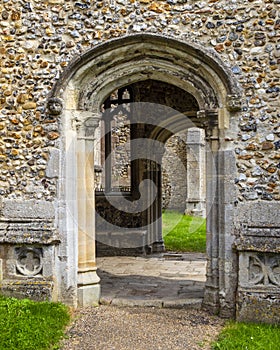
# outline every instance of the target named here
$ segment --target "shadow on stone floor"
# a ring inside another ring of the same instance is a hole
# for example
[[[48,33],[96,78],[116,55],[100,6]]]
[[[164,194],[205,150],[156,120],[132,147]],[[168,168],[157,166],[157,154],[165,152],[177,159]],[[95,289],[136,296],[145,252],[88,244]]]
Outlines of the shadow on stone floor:
[[[101,269],[98,269],[98,274],[101,279],[101,303],[104,304],[135,306],[175,307],[191,306],[195,308],[199,308],[203,299],[205,282],[185,279],[173,279],[151,276],[127,275],[123,276],[115,275]]]

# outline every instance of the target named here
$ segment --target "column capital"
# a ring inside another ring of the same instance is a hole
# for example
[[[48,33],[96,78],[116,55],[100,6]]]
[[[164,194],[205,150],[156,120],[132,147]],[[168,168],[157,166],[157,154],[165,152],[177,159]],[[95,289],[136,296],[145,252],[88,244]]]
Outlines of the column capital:
[[[206,110],[201,110],[197,111],[197,117],[198,119],[202,119],[212,117],[217,117],[218,114],[218,110],[216,109],[208,109]]]
[[[74,114],[72,120],[72,128],[76,131],[84,136],[93,136],[96,129],[99,125],[99,123],[101,119],[101,113],[94,113],[90,111],[86,110],[77,110],[72,114]]]
[[[194,128],[189,128],[187,131],[186,143],[188,146],[193,145],[197,145],[204,146],[205,144],[205,133],[203,129],[196,127],[192,127]]]
[[[204,110],[198,110],[197,113],[197,118],[199,119],[206,118],[206,111]]]
[[[98,127],[101,119],[101,113],[100,115],[96,114],[93,114],[87,118],[84,122],[85,136],[94,136],[95,131]]]

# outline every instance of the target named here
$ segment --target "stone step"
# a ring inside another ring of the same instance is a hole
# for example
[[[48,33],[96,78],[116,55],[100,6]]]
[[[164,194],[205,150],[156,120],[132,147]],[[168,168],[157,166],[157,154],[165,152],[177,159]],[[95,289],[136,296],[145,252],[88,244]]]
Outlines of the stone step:
[[[106,297],[101,297],[100,302],[101,305],[110,305],[122,307],[145,307],[168,308],[175,308],[196,309],[200,309],[202,304],[203,298],[189,299],[164,300],[162,299],[150,299],[146,300],[142,298],[141,299],[136,297],[134,298],[114,297],[110,298],[109,296],[104,296]]]

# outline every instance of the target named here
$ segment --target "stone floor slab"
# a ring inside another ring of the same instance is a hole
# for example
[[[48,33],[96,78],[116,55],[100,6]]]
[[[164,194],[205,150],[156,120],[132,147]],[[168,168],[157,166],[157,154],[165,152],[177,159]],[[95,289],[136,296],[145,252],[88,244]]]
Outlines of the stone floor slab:
[[[166,259],[163,253],[142,257],[103,257],[97,259],[98,273],[101,278],[101,304],[107,304],[122,306],[140,306],[200,308],[203,299],[206,270],[206,258],[204,254],[188,253],[174,255],[170,254]]]

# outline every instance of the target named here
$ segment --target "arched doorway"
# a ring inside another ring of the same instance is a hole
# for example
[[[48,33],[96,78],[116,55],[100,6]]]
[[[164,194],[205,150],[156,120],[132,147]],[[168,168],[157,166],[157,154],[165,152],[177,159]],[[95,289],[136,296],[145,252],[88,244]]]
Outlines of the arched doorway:
[[[233,239],[232,217],[230,213],[234,191],[235,160],[231,138],[236,131],[236,113],[239,109],[238,88],[230,72],[214,54],[207,52],[196,44],[190,44],[169,38],[143,34],[110,41],[91,50],[76,61],[68,68],[63,79],[58,83],[52,95],[65,101],[61,124],[64,136],[61,148],[64,161],[61,165],[62,177],[65,181],[61,185],[59,194],[62,211],[61,220],[59,226],[64,238],[61,248],[65,250],[65,260],[61,265],[61,269],[66,269],[63,278],[59,276],[61,284],[61,299],[66,300],[67,296],[63,294],[66,286],[73,288],[72,298],[77,299],[79,304],[85,305],[99,299],[99,280],[96,273],[95,252],[95,222],[92,213],[95,209],[94,190],[94,134],[101,118],[100,111],[102,104],[113,91],[135,83],[149,81],[158,81],[176,86],[192,96],[197,102],[198,110],[193,119],[204,127],[210,152],[206,157],[207,179],[207,188],[206,201],[208,217],[207,224],[207,247],[208,261],[206,291],[204,301],[206,307],[226,315],[233,315],[235,308],[235,294],[237,275],[236,257],[231,246]],[[181,131],[183,120],[174,115],[158,127],[151,130],[150,139],[164,143],[170,135],[165,130]]]

